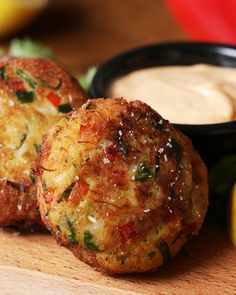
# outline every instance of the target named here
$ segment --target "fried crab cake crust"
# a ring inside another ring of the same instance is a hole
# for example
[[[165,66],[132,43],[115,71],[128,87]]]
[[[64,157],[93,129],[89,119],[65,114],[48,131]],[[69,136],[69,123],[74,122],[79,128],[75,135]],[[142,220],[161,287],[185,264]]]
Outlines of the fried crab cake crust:
[[[150,271],[157,268],[174,256],[189,237],[195,235],[202,225],[208,204],[207,169],[193,147],[189,139],[177,130],[147,105],[138,101],[128,102],[123,99],[99,99],[89,101],[76,112],[64,118],[44,137],[40,169],[37,180],[37,193],[42,219],[61,245],[70,249],[74,255],[97,270],[108,274]]]
[[[42,224],[38,208],[35,189],[35,171],[39,163],[39,155],[41,144],[42,134],[46,132],[50,126],[67,112],[78,107],[86,101],[86,95],[73,77],[72,79],[63,68],[51,61],[42,59],[14,58],[5,57],[0,59],[0,226],[9,226],[30,227],[35,224]]]

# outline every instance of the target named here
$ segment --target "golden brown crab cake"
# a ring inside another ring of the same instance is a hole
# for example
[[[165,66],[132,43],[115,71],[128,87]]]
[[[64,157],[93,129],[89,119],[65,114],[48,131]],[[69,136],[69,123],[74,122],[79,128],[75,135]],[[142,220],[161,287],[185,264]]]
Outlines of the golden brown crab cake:
[[[21,58],[20,59],[5,57],[0,60],[0,226],[4,226],[15,225],[23,227],[28,227],[41,222],[36,199],[35,188],[35,179],[34,172],[38,165],[42,134],[46,132],[51,125],[65,113],[76,108],[86,101],[86,95],[78,84],[75,79],[71,78],[65,70],[50,60]]]
[[[123,99],[100,99],[89,101],[76,112],[60,120],[44,139],[41,156],[41,166],[37,180],[37,193],[42,219],[55,236],[59,244],[69,248],[77,257],[97,270],[110,274],[116,273],[143,272],[155,269],[174,256],[189,237],[197,233],[202,224],[208,204],[207,170],[199,156],[193,148],[189,139],[177,130],[147,105],[138,101],[128,102]]]

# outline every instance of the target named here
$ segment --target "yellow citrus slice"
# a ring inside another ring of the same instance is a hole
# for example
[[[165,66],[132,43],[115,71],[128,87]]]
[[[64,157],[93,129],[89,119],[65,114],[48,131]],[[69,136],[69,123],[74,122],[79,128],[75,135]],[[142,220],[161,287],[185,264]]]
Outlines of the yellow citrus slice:
[[[236,247],[236,184],[235,184],[232,190],[229,201],[228,212],[228,225],[229,235],[232,242],[235,247]]]
[[[46,5],[48,2],[48,0],[0,0],[0,37],[4,37],[8,35],[12,34],[22,29],[30,23],[39,13]]]

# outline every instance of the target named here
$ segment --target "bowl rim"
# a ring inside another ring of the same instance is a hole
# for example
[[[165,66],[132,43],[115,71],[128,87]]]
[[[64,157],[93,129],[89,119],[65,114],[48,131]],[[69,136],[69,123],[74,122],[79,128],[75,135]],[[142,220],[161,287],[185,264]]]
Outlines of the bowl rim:
[[[227,55],[236,59],[236,46],[224,44],[225,43],[202,42],[190,41],[192,42],[184,41],[178,42],[167,42],[151,44],[131,49],[116,55],[102,63],[99,67],[92,81],[90,91],[94,98],[101,97],[106,97],[105,93],[101,93],[100,88],[101,82],[104,82],[106,79],[106,73],[117,64],[118,64],[132,56],[137,56],[143,53],[157,49],[163,48],[180,49],[201,50],[213,52],[216,54],[223,54],[218,51],[226,51]],[[173,123],[175,126],[185,132],[193,134],[213,134],[232,133],[236,131],[236,120],[218,123],[208,124],[185,124]]]

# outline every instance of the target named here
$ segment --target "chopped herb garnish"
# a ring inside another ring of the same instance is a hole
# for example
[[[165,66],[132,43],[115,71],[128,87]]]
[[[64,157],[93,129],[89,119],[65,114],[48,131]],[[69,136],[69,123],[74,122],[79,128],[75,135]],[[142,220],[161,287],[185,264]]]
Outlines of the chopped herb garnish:
[[[180,146],[176,141],[175,139],[171,138],[170,143],[170,144],[172,147],[172,148],[176,155],[178,159],[179,160],[180,160],[181,154],[181,150]]]
[[[35,183],[36,181],[35,175],[34,177],[32,174],[29,174],[30,180],[31,178],[32,183]]]
[[[4,68],[0,68],[0,80],[5,81],[7,81],[8,78],[6,72]]]
[[[24,132],[21,136],[20,142],[20,146],[23,144],[27,137],[27,134],[25,133]]]
[[[21,148],[21,147],[25,141],[27,137],[27,134],[26,133],[22,133],[20,139],[20,143],[18,147],[17,148],[17,149]]]
[[[76,238],[74,227],[72,222],[67,218],[66,217],[67,221],[67,224],[69,228],[69,232],[68,237],[69,242],[73,244],[77,243]]]
[[[47,191],[48,189],[47,185],[45,181],[45,179],[42,183],[42,185],[43,191]]]
[[[40,83],[42,87],[47,88],[48,86],[48,84],[44,81],[41,79],[39,79]]]
[[[35,93],[31,91],[21,91],[19,90],[15,92],[17,98],[19,102],[23,104],[25,103],[29,103],[34,101],[36,97],[35,98]]]
[[[192,252],[189,248],[185,246],[183,249],[184,249],[184,251],[188,257],[189,256],[191,259],[195,260],[198,260],[199,258],[196,254]]]
[[[35,184],[36,180],[35,175],[31,172],[29,175],[30,178],[33,184],[34,182]]]
[[[117,260],[123,265],[124,265],[127,258],[128,257],[122,256],[124,255],[120,255],[116,257]]]
[[[171,254],[169,248],[168,243],[163,240],[161,240],[158,245],[158,248],[162,254],[163,258],[163,263],[165,263],[170,260],[171,256]]]
[[[146,114],[144,113],[139,113],[135,115],[134,118],[136,122],[137,122],[146,117]]]
[[[129,154],[128,148],[126,146],[123,140],[122,136],[122,132],[123,131],[119,130],[117,135],[116,140],[117,143],[119,148],[123,155],[127,157]]]
[[[20,70],[17,70],[16,74],[26,82],[27,82],[32,89],[35,89],[37,85],[37,83],[27,75],[24,71]]]
[[[157,254],[155,253],[157,252],[153,251],[149,253],[148,253],[147,257],[150,259],[151,259]]]
[[[58,112],[63,113],[67,113],[72,111],[73,110],[70,104],[66,103],[68,104],[63,104],[58,106]]]
[[[157,118],[159,119],[155,118],[152,120],[152,126],[154,129],[158,131],[163,129],[163,119],[161,119]]]
[[[84,234],[84,242],[85,246],[91,250],[95,251],[99,251],[99,249],[95,244],[93,241],[93,235],[89,232],[91,231],[85,231]]]
[[[62,202],[64,199],[68,199],[69,196],[73,188],[74,184],[73,182],[69,187],[66,188],[64,192],[63,192],[58,200],[58,203]]]
[[[144,162],[142,162],[138,165],[135,175],[135,180],[137,180],[141,182],[145,182],[144,181],[153,177],[154,177],[154,173],[149,170],[149,169]]]
[[[34,146],[36,153],[40,153],[41,149],[41,144],[34,144]]]
[[[118,142],[118,146],[121,151],[122,152],[124,156],[128,156],[129,153],[127,148],[122,139],[122,138],[119,137]]]

